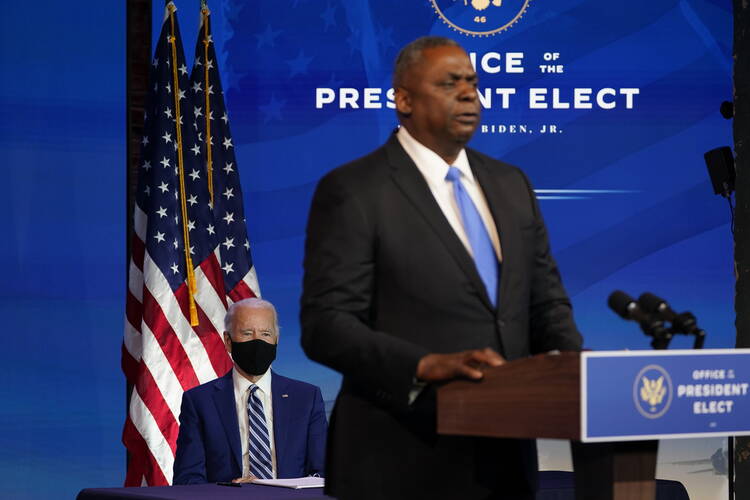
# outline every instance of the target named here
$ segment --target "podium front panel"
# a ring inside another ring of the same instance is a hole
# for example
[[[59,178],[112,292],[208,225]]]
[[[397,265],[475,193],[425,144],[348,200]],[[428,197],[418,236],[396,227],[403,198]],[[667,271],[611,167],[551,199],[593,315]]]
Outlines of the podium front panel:
[[[716,350],[628,351],[586,352],[581,354],[581,440],[587,442],[740,435],[750,435],[750,349]]]

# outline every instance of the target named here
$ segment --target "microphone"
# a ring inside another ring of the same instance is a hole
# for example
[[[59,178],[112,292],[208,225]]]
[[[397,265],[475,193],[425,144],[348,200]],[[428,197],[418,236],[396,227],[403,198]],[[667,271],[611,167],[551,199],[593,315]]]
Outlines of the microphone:
[[[665,300],[651,293],[647,292],[640,296],[638,302],[643,310],[658,317],[663,320],[670,322],[672,326],[671,331],[675,333],[681,333],[696,336],[696,345],[700,344],[701,348],[706,332],[698,327],[696,317],[688,311],[679,314],[674,311]]]
[[[618,290],[609,295],[608,304],[611,309],[621,317],[626,320],[630,320],[638,322],[643,332],[647,335],[654,337],[652,346],[657,349],[665,349],[672,337],[672,333],[663,326],[663,321],[655,317],[643,310],[633,298],[624,292]]]
[[[647,314],[642,310],[637,302],[633,298],[623,291],[618,290],[609,295],[608,304],[610,308],[622,318],[626,320],[631,320],[640,322],[650,320]]]

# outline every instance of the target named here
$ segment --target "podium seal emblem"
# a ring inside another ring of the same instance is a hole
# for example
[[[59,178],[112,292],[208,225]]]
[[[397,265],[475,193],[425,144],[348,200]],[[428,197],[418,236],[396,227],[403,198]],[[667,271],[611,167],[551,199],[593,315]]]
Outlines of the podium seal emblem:
[[[662,367],[658,365],[648,365],[641,370],[635,378],[633,386],[633,396],[635,405],[639,412],[645,417],[651,419],[655,419],[664,415],[671,405],[673,394],[672,382],[668,372]]]

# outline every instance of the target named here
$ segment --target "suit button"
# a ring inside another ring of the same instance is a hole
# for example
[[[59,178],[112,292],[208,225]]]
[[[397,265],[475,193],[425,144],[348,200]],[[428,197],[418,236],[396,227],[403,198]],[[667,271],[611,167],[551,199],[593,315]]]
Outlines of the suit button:
[[[499,329],[503,329],[505,326],[505,322],[502,320],[497,320],[497,325]]]

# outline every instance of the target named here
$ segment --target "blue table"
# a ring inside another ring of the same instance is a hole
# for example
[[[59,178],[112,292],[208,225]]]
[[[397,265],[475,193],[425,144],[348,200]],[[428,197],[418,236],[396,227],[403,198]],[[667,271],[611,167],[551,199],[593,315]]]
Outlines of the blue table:
[[[79,493],[77,500],[233,500],[287,500],[306,499],[327,500],[331,498],[324,495],[322,489],[291,490],[292,489],[245,484],[240,487],[229,487],[206,484],[202,485],[159,487],[129,488],[107,488],[85,489]],[[572,472],[556,471],[542,471],[540,475],[540,488],[536,500],[575,500],[574,487],[574,476]],[[689,500],[688,493],[682,484],[676,481],[656,480],[656,500]]]

